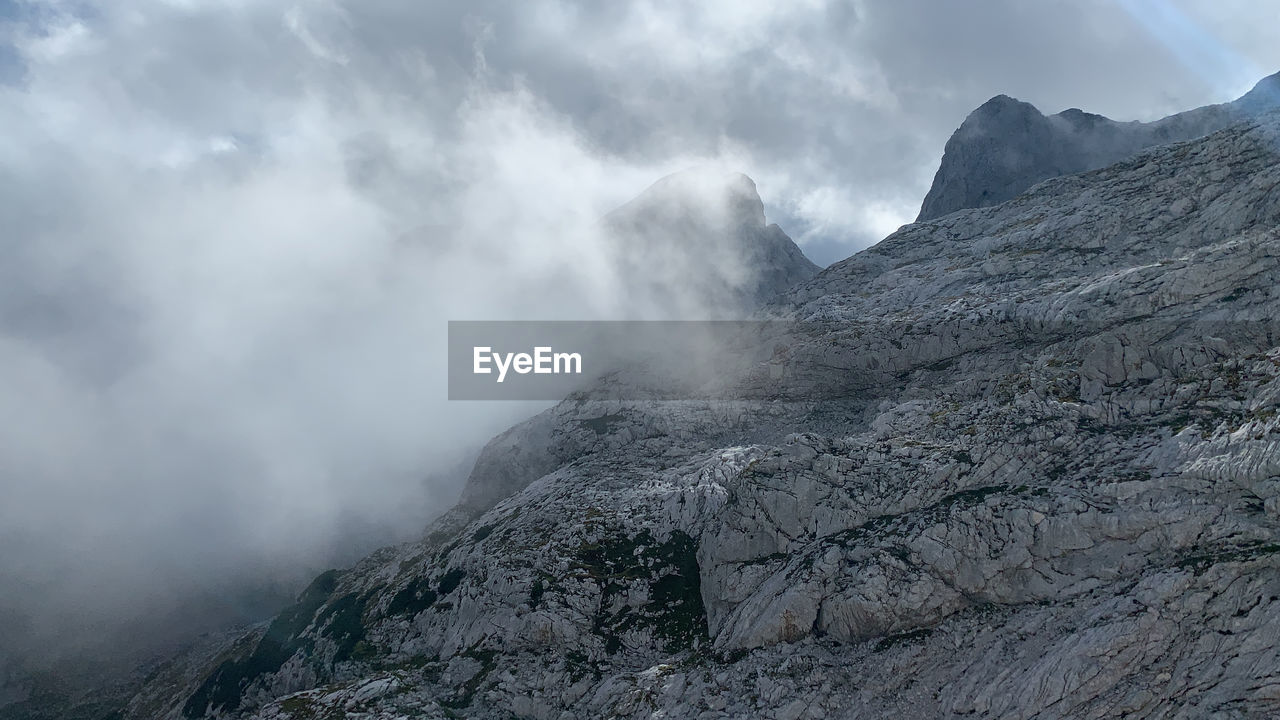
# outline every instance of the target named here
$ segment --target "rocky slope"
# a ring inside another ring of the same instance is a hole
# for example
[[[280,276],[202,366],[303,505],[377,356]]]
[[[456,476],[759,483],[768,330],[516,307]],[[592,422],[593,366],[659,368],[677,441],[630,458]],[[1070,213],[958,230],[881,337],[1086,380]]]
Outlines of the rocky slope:
[[[1119,122],[1074,108],[1046,117],[1030,104],[1002,95],[992,98],[970,114],[947,142],[941,164],[919,213],[918,221],[932,220],[963,208],[987,207],[1005,202],[1045,179],[1099,168],[1121,160],[1144,148],[1200,137],[1280,105],[1280,72],[1261,80],[1249,93],[1230,103],[1207,106],[1176,114],[1154,122]]]
[[[1280,331],[1280,113],[1265,114],[1198,140],[1151,149],[1095,172],[1051,180],[1000,206],[967,210],[908,227],[793,289],[771,312],[797,322],[760,340],[707,396],[663,403],[574,397],[494,440],[472,474],[466,499],[421,542],[378,552],[348,571],[326,573],[272,623],[159,669],[123,714],[136,718],[569,718],[1120,717],[1259,718],[1280,715]]]

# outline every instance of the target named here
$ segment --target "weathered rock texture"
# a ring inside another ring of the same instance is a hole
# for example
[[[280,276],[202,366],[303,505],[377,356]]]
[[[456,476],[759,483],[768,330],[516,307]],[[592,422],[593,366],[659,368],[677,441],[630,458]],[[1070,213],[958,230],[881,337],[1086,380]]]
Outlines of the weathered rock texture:
[[[911,225],[796,288],[773,311],[801,322],[763,347],[786,346],[785,362],[764,372],[747,355],[732,382],[741,392],[679,402],[614,402],[577,396],[509,431],[477,462],[467,500],[421,542],[378,552],[352,569],[320,576],[292,608],[202,663],[180,661],[158,673],[127,709],[128,717],[377,718],[918,718],[1260,718],[1280,715],[1280,349],[1274,318],[1280,315],[1280,115],[1269,114],[1198,140],[1155,148],[1098,171],[1048,181],[1009,202]]]
[[[986,207],[1002,203],[1046,179],[1104,167],[1128,157],[1147,147],[1201,137],[1280,105],[1280,72],[1261,80],[1249,93],[1230,103],[1207,106],[1173,115],[1154,122],[1119,122],[1074,108],[1046,117],[1030,104],[1002,95],[992,98],[970,114],[947,142],[941,164],[919,213],[918,221],[931,220],[964,208]]]

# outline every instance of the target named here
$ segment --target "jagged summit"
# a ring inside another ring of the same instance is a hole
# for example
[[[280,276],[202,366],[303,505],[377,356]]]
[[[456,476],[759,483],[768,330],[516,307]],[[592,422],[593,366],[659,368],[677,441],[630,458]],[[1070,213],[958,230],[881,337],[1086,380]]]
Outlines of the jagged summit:
[[[1018,112],[1039,112],[1029,103],[1025,102],[1004,94],[1000,94],[993,97],[974,110],[974,114],[983,115],[983,114],[990,115],[1010,110]]]
[[[1011,133],[1026,132],[1036,133],[1043,116],[1032,104],[1009,96],[1001,94],[988,100],[973,111],[962,126],[968,135],[976,140],[984,138],[993,139],[1003,139]]]
[[[688,317],[691,311],[707,310],[712,316],[742,314],[815,274],[819,269],[776,224],[767,224],[763,204],[753,180],[744,174],[708,168],[695,168],[664,177],[604,218],[603,224],[614,243],[620,277],[638,304],[654,305],[673,317]]]
[[[1000,94],[988,101],[971,113],[947,143],[942,164],[923,205],[919,220],[929,219],[963,207],[981,207],[999,203],[1044,179],[1076,170],[1078,166],[1056,138],[1062,131],[1032,105]]]
[[[1104,116],[1099,114],[1086,112],[1078,108],[1070,108],[1059,113],[1055,116],[1064,120],[1071,124],[1075,128],[1080,129],[1096,127],[1110,122],[1110,120]]]
[[[766,221],[763,202],[758,193],[755,182],[748,176],[740,172],[729,172],[707,167],[696,167],[668,175],[656,181],[638,196],[610,213],[606,218],[610,222],[633,221],[640,216],[678,217],[684,215],[706,216],[721,212],[725,213],[725,220],[735,224],[765,226]]]
[[[1280,71],[1260,80],[1251,90],[1233,103],[1240,109],[1249,112],[1260,112],[1280,106]]]
[[[1151,146],[1199,137],[1280,105],[1280,72],[1263,79],[1254,88],[1236,101],[1198,108],[1151,122],[1119,122],[1074,108],[1047,117],[1031,104],[1000,94],[974,109],[946,143],[940,167],[923,202],[917,221],[929,221],[960,209],[990,206],[1004,202],[1045,179],[1104,167]]]

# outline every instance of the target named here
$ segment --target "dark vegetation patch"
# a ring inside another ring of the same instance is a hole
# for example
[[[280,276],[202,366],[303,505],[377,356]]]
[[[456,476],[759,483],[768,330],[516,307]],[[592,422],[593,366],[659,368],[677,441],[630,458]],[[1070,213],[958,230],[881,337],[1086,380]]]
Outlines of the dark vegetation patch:
[[[626,416],[622,414],[605,414],[595,418],[579,421],[579,426],[592,431],[598,435],[604,435],[608,433],[612,426],[626,419]]]
[[[956,356],[942,359],[922,367],[922,369],[931,372],[941,372],[949,369],[958,363],[960,357]]]
[[[459,585],[466,574],[465,570],[454,568],[447,571],[439,580],[438,591],[441,596],[445,596],[453,592]]]
[[[724,650],[717,650],[709,644],[704,644],[685,655],[681,662],[682,666],[688,668],[701,668],[714,667],[718,668],[736,663],[751,655],[751,650],[743,648],[732,648]]]
[[[935,506],[941,509],[956,507],[970,507],[983,503],[988,497],[1010,490],[1008,485],[994,485],[968,489],[943,497]]]
[[[433,607],[439,610],[451,608],[451,604],[442,602],[442,598],[455,591],[466,575],[466,571],[459,568],[452,568],[436,579],[425,575],[413,580],[395,593],[386,608],[386,616],[405,615],[412,618]]]
[[[1001,484],[972,488],[946,495],[933,504],[898,515],[883,515],[872,517],[859,526],[831,534],[824,540],[847,547],[854,544],[888,536],[901,536],[910,528],[941,521],[956,511],[982,504],[989,497],[1002,494],[1044,497],[1049,494],[1048,488],[1023,485],[1012,486]],[[906,562],[901,549],[887,548],[888,553]],[[809,555],[810,563],[814,556]]]
[[[623,636],[632,631],[648,629],[666,652],[678,652],[708,644],[709,638],[705,609],[702,601],[695,540],[684,532],[675,531],[669,539],[660,543],[646,530],[634,537],[614,537],[595,543],[582,543],[576,554],[576,568],[583,571],[596,582],[601,591],[601,600],[593,625],[594,631],[604,639],[606,651],[612,654],[621,649]],[[626,602],[631,587],[647,582],[649,601],[639,605]]]
[[[200,685],[184,705],[183,714],[190,718],[204,717],[209,710],[230,712],[239,708],[241,695],[253,682],[266,675],[277,672],[287,660],[300,650],[309,651],[313,648],[313,640],[301,637],[337,587],[338,571],[330,570],[316,577],[294,605],[278,614],[248,657],[223,660]]]
[[[881,652],[892,648],[901,645],[913,643],[924,639],[932,634],[934,628],[919,628],[887,636],[881,639],[875,644],[875,652]]]
[[[556,578],[550,574],[544,571],[538,571],[537,576],[530,587],[529,598],[528,603],[531,609],[537,609],[543,602],[548,591],[562,595],[566,592],[564,587],[558,583]]]
[[[397,592],[389,603],[386,611],[388,615],[406,615],[413,617],[429,608],[437,599],[438,595],[432,587],[433,583],[429,578],[423,577],[413,581]]]
[[[1229,562],[1244,562],[1275,554],[1280,553],[1280,544],[1253,541],[1233,546],[1213,549],[1184,555],[1175,562],[1176,567],[1190,570],[1198,574],[1202,574],[1214,565]]]
[[[776,562],[785,562],[790,558],[790,554],[779,552],[778,552],[741,561],[737,563],[740,566],[750,566],[775,563]]]
[[[365,627],[362,621],[366,604],[368,598],[349,593],[335,601],[329,603],[316,619],[316,625],[320,628],[319,635],[333,641],[336,647],[333,662],[340,662],[351,658],[353,651],[365,638]]]
[[[592,662],[587,654],[571,650],[563,653],[562,658],[564,667],[573,682],[592,675],[597,682],[603,678],[603,671],[599,664]]]
[[[546,589],[546,588],[541,578],[537,578],[533,583],[530,590],[529,601],[529,605],[532,610],[537,608]]]

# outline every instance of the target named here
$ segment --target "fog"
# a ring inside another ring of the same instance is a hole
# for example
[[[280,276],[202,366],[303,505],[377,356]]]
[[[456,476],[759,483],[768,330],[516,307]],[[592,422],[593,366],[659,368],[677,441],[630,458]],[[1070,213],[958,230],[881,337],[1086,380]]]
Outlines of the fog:
[[[442,348],[448,319],[609,318],[645,314],[625,292],[597,220],[670,171],[705,165],[741,170],[755,178],[769,215],[821,265],[849,255],[914,217],[949,133],[980,101],[1004,91],[1054,112],[1072,104],[1122,119],[1145,118],[1236,96],[1280,62],[1266,31],[1277,21],[1275,4],[1096,3],[1077,7],[991,3],[974,10],[928,3],[668,4],[223,2],[141,0],[132,3],[0,2],[0,544],[0,652],[35,663],[262,617],[320,569],[351,562],[378,544],[411,538],[455,500],[474,453],[489,436],[538,408],[527,404],[446,403]]]

